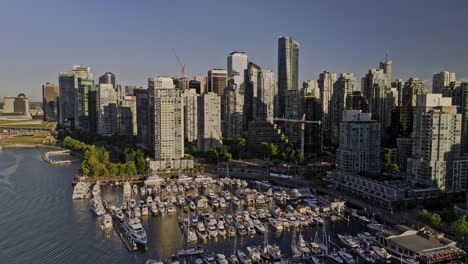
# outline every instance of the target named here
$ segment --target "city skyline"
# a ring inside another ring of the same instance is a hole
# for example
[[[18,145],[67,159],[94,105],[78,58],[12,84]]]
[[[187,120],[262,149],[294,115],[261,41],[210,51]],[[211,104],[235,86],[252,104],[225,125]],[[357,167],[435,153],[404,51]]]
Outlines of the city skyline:
[[[433,74],[442,71],[456,72],[458,80],[468,80],[468,66],[464,65],[468,58],[468,54],[460,43],[465,43],[468,37],[462,33],[467,27],[463,20],[463,11],[467,9],[468,3],[456,0],[441,13],[435,1],[395,1],[385,4],[368,1],[358,4],[341,1],[318,3],[300,1],[295,5],[285,5],[279,1],[249,3],[249,8],[241,4],[228,4],[211,1],[200,2],[157,3],[147,1],[136,5],[127,1],[114,1],[111,7],[108,1],[72,3],[76,14],[66,12],[72,4],[54,1],[24,1],[3,4],[0,13],[2,24],[14,24],[16,27],[0,28],[0,32],[5,37],[4,48],[0,53],[4,59],[0,63],[2,74],[0,81],[0,97],[24,93],[33,101],[41,101],[40,86],[47,82],[58,84],[57,73],[76,64],[90,67],[97,77],[109,71],[115,73],[118,84],[146,87],[146,78],[162,75],[180,75],[180,67],[170,49],[174,48],[187,68],[187,76],[206,75],[209,70],[216,68],[226,69],[226,55],[235,50],[243,50],[249,55],[249,59],[267,69],[277,69],[277,40],[279,36],[289,36],[300,42],[299,82],[318,78],[319,73],[325,70],[336,73],[353,72],[359,80],[370,68],[379,68],[379,61],[384,60],[386,49],[390,49],[390,58],[393,62],[393,78],[407,80],[411,77],[418,77],[426,82],[426,87],[431,90]],[[239,27],[232,28],[233,24],[228,17],[232,13],[243,13],[245,18],[239,21]],[[259,13],[263,17],[250,27],[244,27]],[[43,16],[42,9],[54,11],[52,16]],[[76,38],[75,34],[81,34],[80,41],[69,41]],[[28,9],[22,9],[24,2],[28,3]]]

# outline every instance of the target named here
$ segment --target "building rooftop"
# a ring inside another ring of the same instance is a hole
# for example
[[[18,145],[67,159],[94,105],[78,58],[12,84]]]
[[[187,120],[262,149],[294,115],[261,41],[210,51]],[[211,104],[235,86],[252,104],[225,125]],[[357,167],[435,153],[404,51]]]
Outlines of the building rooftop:
[[[412,235],[408,235],[397,237],[389,238],[393,241],[402,247],[406,248],[414,252],[426,251],[427,250],[432,250],[440,248],[447,246],[446,245],[442,243],[437,239],[432,240],[428,239],[416,234]]]

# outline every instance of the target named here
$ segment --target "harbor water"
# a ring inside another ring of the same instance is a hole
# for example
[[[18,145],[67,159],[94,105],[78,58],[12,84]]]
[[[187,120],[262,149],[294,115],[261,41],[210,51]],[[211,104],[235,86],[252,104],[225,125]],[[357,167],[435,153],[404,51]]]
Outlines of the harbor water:
[[[183,247],[182,234],[177,221],[180,216],[185,218],[186,214],[179,210],[176,214],[159,216],[142,216],[142,222],[148,236],[147,249],[130,253],[114,231],[104,231],[100,229],[101,220],[90,211],[89,200],[72,200],[73,187],[71,182],[79,167],[78,162],[60,166],[49,164],[43,160],[44,149],[5,149],[0,151],[0,227],[2,231],[0,242],[0,263],[143,263],[148,259],[165,260]],[[327,236],[336,241],[336,233],[354,234],[364,229],[364,225],[357,222],[351,223],[340,218],[328,218],[326,222]],[[222,253],[230,255],[234,247],[235,238],[218,238],[198,245],[203,246],[206,253]],[[269,232],[269,244],[277,243],[286,256],[291,256],[292,231],[279,233]],[[122,186],[102,186],[102,199],[119,205],[122,200]],[[260,246],[265,239],[261,234],[253,237],[237,237],[237,248],[245,250],[246,246]],[[321,225],[299,230],[309,242],[317,234],[321,237],[323,232]]]

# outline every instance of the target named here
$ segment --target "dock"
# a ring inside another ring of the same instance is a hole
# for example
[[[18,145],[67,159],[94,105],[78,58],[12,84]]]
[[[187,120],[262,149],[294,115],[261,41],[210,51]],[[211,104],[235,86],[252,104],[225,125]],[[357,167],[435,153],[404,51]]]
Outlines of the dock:
[[[123,228],[122,224],[117,217],[113,214],[108,206],[107,202],[103,201],[103,205],[107,213],[111,215],[112,217],[113,224],[113,228],[120,238],[126,247],[130,252],[138,251],[138,247],[136,243],[129,237],[128,236]]]

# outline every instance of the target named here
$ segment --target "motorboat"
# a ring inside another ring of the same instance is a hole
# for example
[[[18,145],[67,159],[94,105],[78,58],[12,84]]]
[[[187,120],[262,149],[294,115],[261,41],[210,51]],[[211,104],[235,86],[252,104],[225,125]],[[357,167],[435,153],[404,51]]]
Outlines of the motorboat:
[[[342,249],[341,248],[338,252],[338,255],[342,258],[345,263],[350,264],[354,264],[356,263],[354,259],[353,255],[349,254],[346,250]]]
[[[228,260],[229,263],[232,264],[239,264],[240,262],[236,255],[234,255],[234,254],[230,256]]]
[[[165,181],[165,180],[157,175],[150,175],[144,182],[144,184],[147,186],[158,186],[162,185]]]
[[[338,264],[344,264],[344,260],[341,258],[337,252],[333,252],[327,255],[327,257],[332,261]]]
[[[231,200],[231,203],[236,206],[239,206],[240,204],[240,202],[239,197],[238,199],[235,195]]]
[[[310,249],[307,245],[307,244],[304,239],[301,233],[298,237],[296,243],[295,248],[303,255],[309,255],[311,253]]]
[[[153,215],[157,215],[158,213],[158,208],[156,204],[157,203],[152,203],[151,207],[150,208],[151,212]]]
[[[376,246],[372,246],[371,248],[376,254],[380,259],[386,261],[391,259],[391,255],[389,254],[385,248]]]
[[[148,195],[146,198],[146,204],[149,206],[147,207],[151,207],[153,203],[153,200],[151,195]]]
[[[164,203],[163,202],[159,202],[157,206],[158,206],[158,210],[160,214],[162,214],[166,213],[166,208]]]
[[[172,214],[177,212],[177,208],[172,204],[171,204],[167,206],[167,212],[168,214]]]
[[[413,258],[400,258],[400,262],[406,264],[419,264],[419,261],[418,261]]]
[[[200,239],[205,240],[207,239],[208,235],[205,228],[204,224],[202,222],[198,222],[197,226],[196,231],[197,234]]]
[[[189,209],[193,211],[195,211],[197,207],[196,206],[194,202],[192,200],[189,204]]]
[[[311,260],[313,264],[322,264],[322,261],[320,260],[321,259],[315,256],[310,256],[310,260]]]
[[[368,263],[375,263],[377,260],[373,257],[373,253],[370,251],[366,249],[361,248],[357,248],[356,251],[361,258]]]
[[[269,262],[281,262],[282,260],[282,255],[279,246],[275,245],[267,245],[264,250],[266,254],[265,253],[266,257],[271,261]]]
[[[112,218],[110,214],[105,214],[102,219],[102,226],[105,230],[106,229],[112,228],[113,224],[112,222]]]
[[[92,192],[92,196],[95,197],[99,197],[101,195],[100,182],[98,181],[96,181],[95,185],[93,187]]]
[[[245,235],[247,234],[247,230],[245,226],[244,225],[242,220],[238,221],[237,221],[235,225],[236,225],[237,233],[238,231],[239,235]]]
[[[240,263],[245,264],[251,264],[252,262],[252,260],[248,257],[246,253],[240,250],[237,250],[237,256],[240,262]]]
[[[233,237],[236,235],[236,228],[234,226],[230,225],[228,225],[226,229],[227,231],[228,236]]]
[[[288,229],[291,225],[290,221],[285,217],[282,217],[277,219],[280,220],[282,225],[284,229]]]
[[[273,218],[269,218],[269,222],[272,227],[277,231],[279,231],[277,232],[283,231],[283,227],[282,223],[278,220]]]
[[[219,207],[222,208],[226,208],[227,206],[225,198],[221,197],[219,200]]]
[[[341,235],[339,234],[337,235],[341,242],[345,245],[351,248],[355,248],[359,246],[359,244],[352,236],[346,235]]]
[[[387,227],[374,221],[373,221],[367,225],[368,228],[374,231],[381,232],[387,229]]]
[[[265,230],[265,226],[264,225],[260,220],[256,219],[253,222],[254,227],[257,232],[257,233],[262,234],[264,234]]]
[[[90,208],[96,215],[97,216],[101,216],[105,214],[105,210],[103,206],[102,201],[98,198],[94,198],[90,200]]]
[[[218,236],[218,231],[215,225],[208,225],[207,229],[208,231],[209,236],[215,238]]]
[[[205,252],[204,251],[203,247],[199,246],[193,246],[188,248],[179,250],[177,255],[180,257],[183,256],[188,256],[201,255]]]
[[[115,208],[114,211],[115,218],[116,217],[118,218],[120,222],[123,222],[124,220],[124,215],[121,209],[119,208]]]
[[[138,217],[137,218],[142,216],[140,207],[136,207],[133,209],[134,217]]]
[[[146,186],[141,186],[140,188],[140,192],[142,196],[146,196],[147,191],[145,187]]]
[[[146,245],[147,241],[147,238],[146,233],[139,219],[131,217],[127,217],[124,222],[123,227],[127,234],[131,239],[137,243],[142,245]]]
[[[142,216],[148,216],[149,212],[148,206],[145,204],[144,204],[141,209],[141,212]]]
[[[218,222],[217,224],[218,234],[223,237],[225,237],[227,233],[224,225],[223,222]]]
[[[186,205],[186,201],[184,196],[183,195],[179,195],[177,198],[177,202],[180,207],[182,207]]]
[[[131,199],[129,203],[129,208],[131,209],[135,208],[137,204],[135,199]]]
[[[228,262],[225,256],[226,255],[221,254],[217,254],[216,257],[216,262],[219,264],[228,264]]]
[[[88,194],[90,186],[90,184],[91,183],[79,181],[74,187],[73,196],[72,194],[72,199],[81,199],[85,198]]]
[[[365,244],[368,245],[377,244],[377,239],[373,235],[368,232],[357,233],[358,238]]]
[[[206,256],[204,258],[205,263],[208,264],[216,264],[216,261],[214,256],[210,255]]]
[[[251,247],[247,247],[247,253],[249,257],[253,263],[257,263],[261,261],[261,252],[260,248],[253,246]]]

